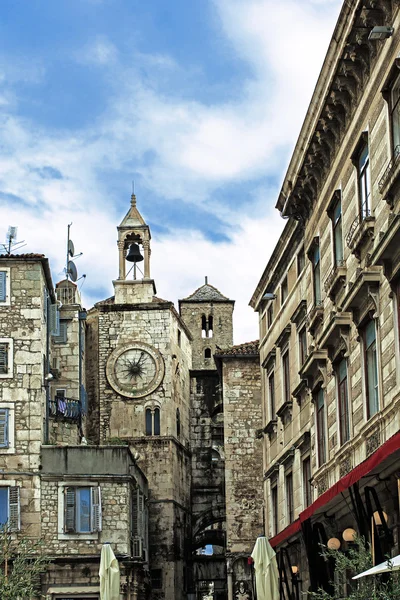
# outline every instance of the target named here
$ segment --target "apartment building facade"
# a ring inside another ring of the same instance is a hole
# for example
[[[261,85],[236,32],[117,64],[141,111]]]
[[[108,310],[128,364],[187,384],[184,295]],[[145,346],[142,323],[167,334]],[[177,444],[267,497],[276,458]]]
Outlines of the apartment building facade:
[[[330,565],[320,558],[320,542],[345,551],[356,533],[372,541],[376,562],[388,552],[399,553],[398,525],[399,521],[398,477],[400,463],[399,378],[400,235],[399,226],[399,87],[400,14],[398,2],[353,0],[344,4],[276,205],[287,223],[250,302],[260,316],[260,359],[262,367],[264,454],[264,493],[266,505],[266,534],[278,552],[281,578],[281,597],[322,586],[329,591]]]

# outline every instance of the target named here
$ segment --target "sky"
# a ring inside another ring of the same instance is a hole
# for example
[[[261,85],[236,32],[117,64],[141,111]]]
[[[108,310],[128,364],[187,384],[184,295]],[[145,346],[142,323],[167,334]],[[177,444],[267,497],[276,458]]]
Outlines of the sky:
[[[133,181],[138,207],[151,229],[151,271],[159,297],[176,302],[204,284],[204,276],[225,295],[236,300],[234,316],[235,344],[258,339],[258,319],[248,304],[285,223],[274,206],[343,2],[339,0],[50,0],[2,0],[0,8],[0,242],[5,242],[8,225],[18,226],[18,238],[27,244],[20,250],[48,255],[55,283],[64,278],[67,230],[69,222],[76,251],[84,254],[76,260],[78,272],[87,276],[78,282],[86,309],[113,294],[112,280],[118,277],[117,227],[129,208]]]

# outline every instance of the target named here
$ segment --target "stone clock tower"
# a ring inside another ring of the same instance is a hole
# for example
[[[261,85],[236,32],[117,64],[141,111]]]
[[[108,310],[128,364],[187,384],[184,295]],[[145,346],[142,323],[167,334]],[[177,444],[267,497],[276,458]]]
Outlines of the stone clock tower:
[[[115,296],[98,303],[88,314],[87,367],[89,373],[88,392],[92,409],[88,419],[91,424],[91,438],[99,444],[129,444],[149,482],[149,545],[151,560],[149,567],[153,586],[152,598],[171,600],[182,600],[186,598],[185,567],[185,542],[189,537],[190,517],[189,390],[189,372],[191,365],[191,334],[171,303],[156,297],[155,283],[150,276],[150,230],[137,209],[136,198],[132,195],[130,209],[118,228],[119,276],[114,282]],[[136,262],[126,262],[126,256],[130,259],[135,252]]]

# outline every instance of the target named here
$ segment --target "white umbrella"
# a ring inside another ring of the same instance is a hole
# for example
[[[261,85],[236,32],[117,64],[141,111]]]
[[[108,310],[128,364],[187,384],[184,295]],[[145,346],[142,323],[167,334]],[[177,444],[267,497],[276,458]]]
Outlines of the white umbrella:
[[[109,543],[102,546],[99,571],[100,581],[100,600],[120,600],[120,577],[119,564]]]
[[[397,556],[379,564],[353,577],[353,579],[357,579],[368,575],[372,575],[390,571],[395,570],[400,570],[400,555]]]
[[[262,536],[257,539],[251,556],[254,562],[256,578],[256,584],[257,600],[279,600],[278,566],[275,553],[268,541],[265,537]]]

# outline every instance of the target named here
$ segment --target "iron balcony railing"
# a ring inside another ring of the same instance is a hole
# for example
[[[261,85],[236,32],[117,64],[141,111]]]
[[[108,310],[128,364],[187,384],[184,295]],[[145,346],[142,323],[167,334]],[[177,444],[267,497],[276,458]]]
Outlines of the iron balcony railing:
[[[336,263],[331,270],[326,279],[324,285],[325,291],[328,293],[332,286],[334,282],[337,275],[338,269],[346,266],[346,262],[343,260],[341,260],[336,262]]]
[[[394,175],[400,162],[400,145],[397,145],[393,151],[393,155],[378,184],[378,188],[380,193],[382,192],[388,182]]]
[[[367,201],[361,206],[361,212],[356,217],[353,221],[348,232],[346,236],[346,241],[348,248],[352,249],[356,235],[361,225],[366,218],[371,216],[371,211],[368,207]]]
[[[54,419],[64,420],[72,422],[79,422],[83,414],[82,407],[80,400],[63,397],[58,397],[53,400],[50,400],[50,417]]]

